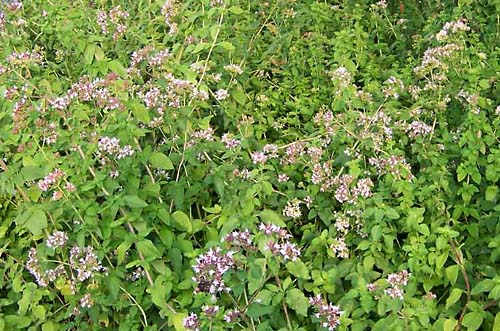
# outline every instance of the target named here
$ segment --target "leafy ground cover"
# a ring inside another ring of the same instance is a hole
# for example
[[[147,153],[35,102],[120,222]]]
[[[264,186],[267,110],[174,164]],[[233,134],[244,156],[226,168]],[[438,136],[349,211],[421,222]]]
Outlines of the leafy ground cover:
[[[500,175],[500,64],[500,2],[484,0],[434,1],[197,0],[75,1],[1,1],[0,18],[0,330],[282,330],[500,330],[500,216],[498,180]]]

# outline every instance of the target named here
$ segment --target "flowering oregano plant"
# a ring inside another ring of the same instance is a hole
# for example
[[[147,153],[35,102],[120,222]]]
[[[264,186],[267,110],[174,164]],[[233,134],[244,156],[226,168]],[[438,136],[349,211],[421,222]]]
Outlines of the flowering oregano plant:
[[[9,0],[0,2],[0,212],[0,330],[255,330],[495,330],[500,327],[500,298],[498,201],[500,100],[498,52],[498,3],[485,1],[434,2],[396,1],[297,1],[243,2],[234,0],[172,1],[31,1]]]

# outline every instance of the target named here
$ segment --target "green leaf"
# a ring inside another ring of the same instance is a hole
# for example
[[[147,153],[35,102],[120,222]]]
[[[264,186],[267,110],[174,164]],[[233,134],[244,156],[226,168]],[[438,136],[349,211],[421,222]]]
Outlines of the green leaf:
[[[208,213],[213,214],[219,214],[222,210],[221,206],[217,204],[212,207],[202,207],[202,209]]]
[[[258,303],[253,303],[249,305],[247,310],[247,314],[249,317],[254,319],[271,313],[275,310],[273,306],[262,305]]]
[[[85,48],[84,54],[85,64],[88,65],[92,63],[96,49],[96,45],[94,44],[88,44]]]
[[[21,171],[20,173],[24,181],[28,181],[33,180],[44,177],[44,173],[45,173],[43,169],[37,166],[24,166]]]
[[[143,208],[149,205],[143,200],[137,196],[135,195],[126,195],[125,197],[124,195],[124,200],[127,206],[131,208]]]
[[[457,265],[454,265],[447,267],[445,270],[446,279],[453,285],[455,284],[458,276],[459,266]]]
[[[115,73],[119,74],[121,78],[126,79],[128,75],[126,70],[120,62],[116,60],[113,60],[108,63],[108,65],[110,70]]]
[[[497,313],[494,320],[493,329],[491,330],[496,331],[500,330],[500,312],[498,313]]]
[[[244,10],[240,8],[242,7],[237,6],[233,6],[229,8],[229,11],[234,14],[237,15],[243,14],[244,12]]]
[[[384,211],[385,216],[390,219],[393,220],[399,219],[400,217],[399,213],[393,208],[389,207],[387,207]]]
[[[107,279],[106,283],[107,285],[112,298],[116,300],[118,297],[120,289],[121,283],[120,278],[117,277],[113,275],[110,275]]]
[[[453,331],[455,329],[457,322],[455,319],[446,319],[444,323],[444,331]]]
[[[189,316],[188,315],[187,313],[175,313],[172,317],[172,323],[176,331],[184,331],[188,330],[183,326],[184,319]]]
[[[287,268],[290,273],[295,276],[302,279],[310,279],[310,277],[309,272],[307,267],[301,260],[297,260],[297,261],[288,262],[286,265]]]
[[[168,170],[173,170],[174,168],[172,161],[164,154],[159,152],[156,152],[152,153],[149,160],[154,168]]]
[[[259,263],[255,263],[251,265],[248,276],[248,290],[249,294],[252,294],[260,288],[262,284],[264,279],[265,267],[265,259],[256,259],[258,260],[254,262],[261,262]]]
[[[288,306],[294,310],[298,315],[307,316],[307,312],[309,305],[309,301],[305,295],[304,296],[303,292],[298,289],[292,289],[287,292],[286,298],[286,302]]]
[[[286,227],[286,223],[283,220],[281,216],[277,213],[271,210],[266,209],[258,213],[258,215],[262,221],[262,222],[267,223],[273,224],[283,228]]]
[[[157,248],[156,247],[151,240],[147,239],[145,239],[136,243],[136,246],[139,252],[140,252],[147,258],[159,258],[161,255]]]
[[[237,90],[233,90],[231,93],[232,96],[238,104],[243,105],[246,103],[246,96],[242,90],[240,89],[235,89]]]
[[[449,296],[446,301],[446,309],[448,309],[455,303],[459,300],[463,293],[463,290],[458,288],[453,288]]]
[[[129,241],[125,240],[117,247],[117,263],[120,264],[125,260],[125,257],[128,250],[131,246],[133,244]]]
[[[127,104],[128,108],[131,110],[133,115],[135,119],[143,123],[149,123],[150,121],[149,111],[148,111],[147,107],[138,101],[136,100],[130,100]]]
[[[48,321],[44,323],[41,328],[42,330],[43,331],[54,331],[59,330],[59,328],[55,323],[51,321]]]
[[[467,327],[467,330],[473,331],[479,329],[482,323],[483,319],[483,317],[481,313],[477,312],[469,312],[464,316],[462,324]]]
[[[197,44],[193,51],[194,54],[201,52],[203,50],[210,48],[210,43],[204,42],[200,42],[202,43],[197,43]]]
[[[490,279],[484,279],[474,286],[472,290],[471,291],[471,295],[476,295],[484,292],[488,292],[492,290],[495,285],[495,281],[494,281]]]
[[[225,41],[220,43],[219,42],[219,47],[220,46],[224,49],[230,52],[234,51],[235,50],[235,46],[234,46],[229,42]]]
[[[32,234],[36,236],[41,234],[42,232],[48,225],[46,216],[44,212],[39,210],[28,210],[19,216],[15,219],[16,224],[28,229]]]
[[[192,231],[192,224],[188,215],[181,211],[175,211],[172,215],[172,226],[177,229],[184,232],[191,233]]]
[[[105,56],[105,54],[102,48],[97,46],[95,50],[95,58],[97,61],[101,61],[104,60]]]
[[[31,309],[31,311],[33,315],[37,320],[41,320],[41,321],[45,320],[46,316],[46,310],[44,306],[42,305],[37,305]]]
[[[488,201],[494,201],[498,193],[498,186],[491,185],[493,186],[488,186],[485,193],[485,199]]]

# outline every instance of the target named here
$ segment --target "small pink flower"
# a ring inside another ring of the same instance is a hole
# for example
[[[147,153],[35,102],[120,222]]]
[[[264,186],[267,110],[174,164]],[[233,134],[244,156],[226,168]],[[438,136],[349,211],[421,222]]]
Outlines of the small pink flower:
[[[281,182],[285,182],[290,178],[285,174],[279,174],[278,177],[278,182],[283,183]]]
[[[60,191],[54,191],[52,196],[52,200],[57,201],[61,199],[63,197],[63,193]]]

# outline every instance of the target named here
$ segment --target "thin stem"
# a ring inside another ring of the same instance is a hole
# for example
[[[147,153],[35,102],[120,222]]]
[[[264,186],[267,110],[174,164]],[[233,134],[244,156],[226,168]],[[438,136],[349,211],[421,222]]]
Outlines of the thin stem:
[[[291,331],[293,330],[289,315],[286,303],[284,302],[286,301],[282,301],[282,304],[285,315],[286,318],[289,331]],[[281,281],[278,275],[275,275],[275,278],[276,282],[280,288],[284,291]]]
[[[133,303],[137,306],[141,313],[143,318],[143,323],[146,328],[148,325],[147,318],[144,310],[130,293],[124,288],[120,286],[120,289],[130,298]]]
[[[464,279],[465,284],[466,288],[467,300],[465,304],[462,309],[460,316],[454,330],[457,331],[461,329],[462,322],[464,317],[467,310],[468,305],[471,300],[471,291],[470,282],[467,273],[465,269],[464,264],[462,253],[458,251],[457,246],[454,240],[449,240],[449,242],[453,250],[456,260],[456,261],[459,266]]]

